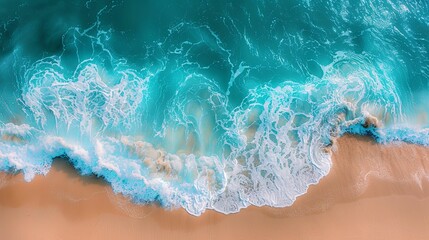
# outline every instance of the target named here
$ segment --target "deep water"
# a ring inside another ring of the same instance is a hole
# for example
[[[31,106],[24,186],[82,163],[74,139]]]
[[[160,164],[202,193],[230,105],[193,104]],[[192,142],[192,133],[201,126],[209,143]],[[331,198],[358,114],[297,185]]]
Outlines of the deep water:
[[[0,170],[12,172],[22,171],[29,182],[36,174],[47,174],[55,156],[67,157],[82,174],[94,174],[108,181],[116,192],[127,195],[138,203],[158,202],[165,207],[182,207],[195,216],[209,209],[229,214],[251,205],[281,207],[291,205],[295,199],[329,172],[331,162],[329,148],[335,138],[345,133],[372,135],[379,142],[405,141],[429,146],[429,2],[425,0],[360,0],[210,1],[134,0],[130,1],[0,0]]]

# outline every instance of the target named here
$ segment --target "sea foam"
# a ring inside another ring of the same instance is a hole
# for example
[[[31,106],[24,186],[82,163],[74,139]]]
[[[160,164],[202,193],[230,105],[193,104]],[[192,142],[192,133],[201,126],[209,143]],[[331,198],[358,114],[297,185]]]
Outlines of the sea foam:
[[[203,16],[181,13],[179,8],[169,9],[154,30],[146,25],[156,20],[148,18],[137,26],[124,16],[132,13],[134,3],[110,4],[100,7],[96,2],[70,6],[69,22],[51,25],[25,13],[27,5],[17,6],[24,21],[6,21],[0,36],[5,52],[0,70],[1,78],[14,80],[0,85],[2,104],[0,110],[0,170],[10,172],[22,171],[26,180],[30,181],[38,174],[47,174],[55,157],[67,158],[81,174],[93,174],[107,181],[116,193],[122,194],[141,204],[156,202],[167,208],[182,207],[195,216],[209,209],[225,213],[234,213],[251,205],[280,207],[289,206],[312,185],[328,174],[331,166],[331,148],[336,138],[346,133],[369,135],[381,143],[402,141],[429,146],[426,96],[429,58],[424,54],[429,48],[418,40],[428,22],[427,18],[418,16],[417,9],[427,12],[427,6],[407,2],[391,8],[381,1],[370,6],[309,2],[293,6],[288,3],[225,4],[222,16],[211,16],[216,7],[208,3]],[[35,24],[48,24],[45,40],[34,45],[17,36],[28,36]],[[413,29],[408,21],[422,23],[421,28]],[[417,125],[415,120],[420,112],[424,113]],[[201,6],[188,6],[199,13]],[[48,10],[45,18],[53,17]],[[397,18],[405,24],[397,25]]]

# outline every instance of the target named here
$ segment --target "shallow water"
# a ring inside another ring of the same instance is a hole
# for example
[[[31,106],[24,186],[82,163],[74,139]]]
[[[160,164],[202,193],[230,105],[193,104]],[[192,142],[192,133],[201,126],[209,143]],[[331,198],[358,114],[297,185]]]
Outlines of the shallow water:
[[[37,174],[47,174],[54,157],[66,156],[82,174],[95,174],[109,182],[115,191],[129,196],[138,203],[158,202],[165,207],[184,207],[190,214],[199,215],[208,208],[225,213],[232,213],[251,205],[288,206],[312,184],[316,183],[329,172],[331,162],[329,148],[334,138],[347,132],[372,135],[378,142],[405,141],[429,146],[429,4],[425,1],[228,1],[50,1],[46,0],[20,1],[0,1],[0,169],[4,171],[23,171],[28,182]]]

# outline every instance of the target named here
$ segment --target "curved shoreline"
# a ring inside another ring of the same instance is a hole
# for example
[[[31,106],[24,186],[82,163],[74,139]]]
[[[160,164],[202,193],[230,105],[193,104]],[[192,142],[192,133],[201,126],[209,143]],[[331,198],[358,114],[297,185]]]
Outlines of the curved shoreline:
[[[30,183],[25,182],[21,174],[13,176],[2,174],[0,180],[0,231],[5,239],[74,239],[78,238],[93,239],[140,239],[144,236],[150,238],[173,239],[201,239],[211,235],[213,239],[244,239],[248,238],[271,239],[329,239],[341,237],[341,239],[429,239],[429,231],[426,227],[429,223],[429,148],[405,143],[378,144],[368,137],[346,135],[338,139],[333,146],[332,167],[330,173],[317,184],[310,186],[307,193],[299,197],[291,207],[281,208],[261,207],[249,207],[236,214],[226,215],[209,210],[200,217],[193,217],[182,209],[168,211],[155,206],[138,206],[118,195],[113,194],[111,188],[103,181],[94,177],[81,177],[66,161],[55,161],[51,170],[47,176],[38,176]]]

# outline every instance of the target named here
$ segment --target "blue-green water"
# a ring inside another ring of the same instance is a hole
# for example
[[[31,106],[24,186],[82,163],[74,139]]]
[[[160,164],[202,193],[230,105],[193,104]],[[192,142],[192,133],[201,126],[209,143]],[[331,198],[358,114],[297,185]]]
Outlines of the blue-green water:
[[[29,182],[36,174],[47,174],[54,157],[65,155],[82,174],[94,174],[108,181],[116,192],[124,194],[139,203],[157,202],[166,207],[184,207],[190,214],[199,215],[208,208],[229,214],[251,205],[289,206],[313,184],[329,173],[331,162],[328,148],[334,139],[344,133],[369,134],[382,143],[400,140],[429,146],[429,2],[416,0],[348,1],[273,1],[166,1],[104,1],[0,0],[0,170],[13,172],[22,171]]]

